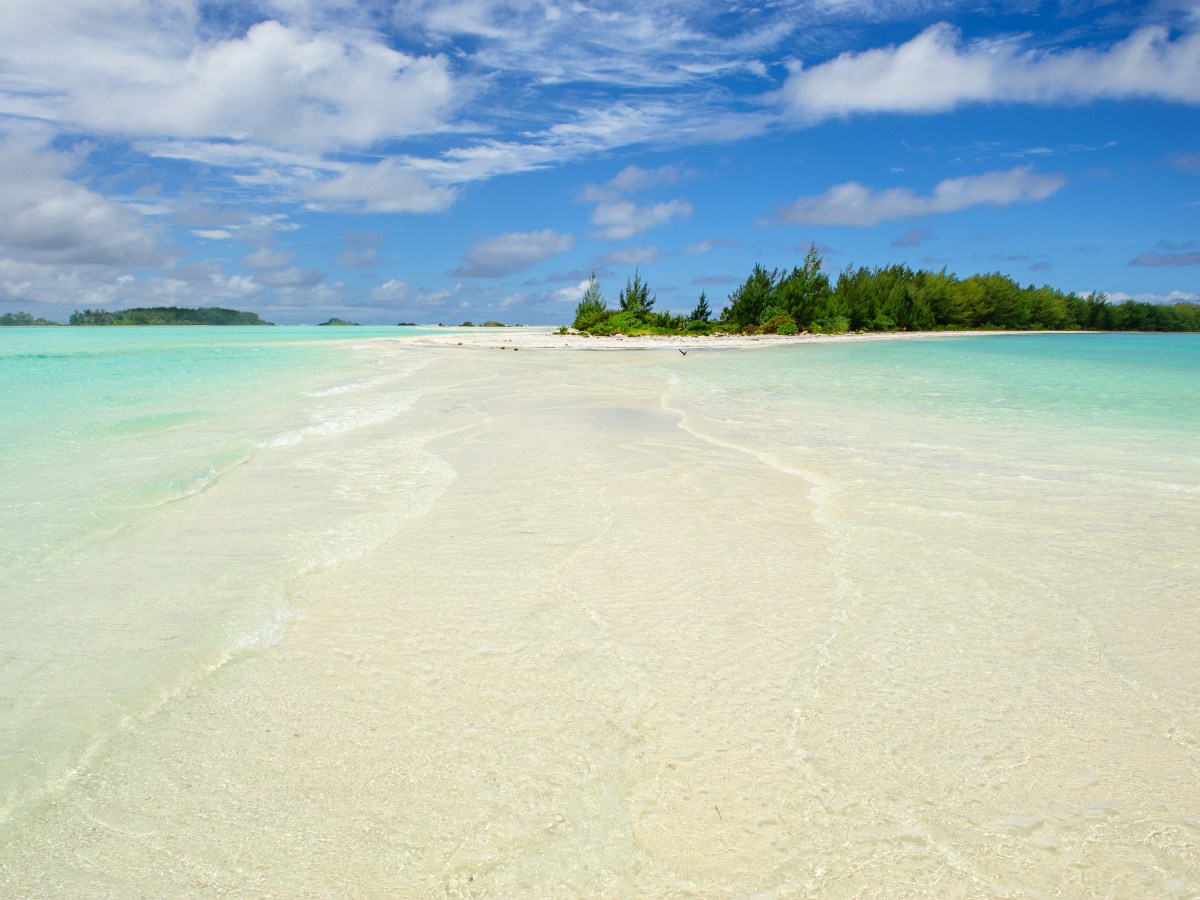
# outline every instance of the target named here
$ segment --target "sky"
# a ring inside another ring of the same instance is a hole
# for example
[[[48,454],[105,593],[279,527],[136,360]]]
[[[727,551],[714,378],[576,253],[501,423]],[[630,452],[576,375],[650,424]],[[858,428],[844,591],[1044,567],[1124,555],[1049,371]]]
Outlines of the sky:
[[[568,323],[593,271],[609,304],[637,271],[663,308],[687,313],[703,291],[716,310],[756,264],[789,270],[815,244],[831,277],[848,267],[902,264],[957,273],[1001,272],[1025,283],[1155,302],[1200,301],[1200,0],[1150,2],[923,0],[442,0],[4,0],[0,5],[0,311],[24,311],[62,322],[74,309],[170,305],[233,307],[282,323],[313,323],[335,316],[366,324]]]

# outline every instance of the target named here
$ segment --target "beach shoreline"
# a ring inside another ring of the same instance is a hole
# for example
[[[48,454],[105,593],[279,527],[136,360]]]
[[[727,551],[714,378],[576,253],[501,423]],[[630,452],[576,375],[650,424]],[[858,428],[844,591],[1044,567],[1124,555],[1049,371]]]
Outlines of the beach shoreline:
[[[398,343],[425,346],[449,346],[473,349],[623,351],[636,350],[707,350],[756,349],[807,344],[848,343],[969,337],[1065,333],[1056,331],[975,330],[965,331],[879,332],[837,334],[757,335],[731,334],[707,335],[627,335],[595,336],[572,331],[562,335],[550,326],[476,329],[455,329],[442,333],[387,339]]]

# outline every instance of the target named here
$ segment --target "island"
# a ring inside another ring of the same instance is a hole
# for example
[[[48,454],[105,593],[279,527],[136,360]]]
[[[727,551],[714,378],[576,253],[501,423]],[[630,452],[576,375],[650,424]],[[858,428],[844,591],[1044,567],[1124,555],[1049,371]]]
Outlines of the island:
[[[10,326],[59,326],[63,323],[54,322],[40,317],[35,318],[32,314],[22,311],[20,312],[10,312],[0,315],[0,327]]]
[[[326,321],[318,324],[321,326],[350,326],[359,327],[359,323],[349,321],[336,317],[332,317]]]
[[[110,312],[103,309],[76,311],[69,318],[69,325],[96,326],[165,326],[186,325],[227,326],[270,326],[275,323],[262,320],[257,314],[218,307],[185,308],[166,307],[134,308]]]

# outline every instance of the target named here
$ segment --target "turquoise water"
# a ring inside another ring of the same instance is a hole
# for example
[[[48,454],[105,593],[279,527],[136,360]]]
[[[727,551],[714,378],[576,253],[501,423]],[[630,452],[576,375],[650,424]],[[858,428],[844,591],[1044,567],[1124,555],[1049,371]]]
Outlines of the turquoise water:
[[[0,654],[0,809],[19,803],[68,773],[112,732],[239,649],[276,638],[288,614],[285,579],[311,563],[278,525],[260,519],[286,514],[287,505],[241,471],[356,430],[392,421],[412,400],[402,385],[419,364],[382,371],[352,349],[379,337],[423,333],[418,329],[386,328],[149,328],[9,328],[0,330]]]

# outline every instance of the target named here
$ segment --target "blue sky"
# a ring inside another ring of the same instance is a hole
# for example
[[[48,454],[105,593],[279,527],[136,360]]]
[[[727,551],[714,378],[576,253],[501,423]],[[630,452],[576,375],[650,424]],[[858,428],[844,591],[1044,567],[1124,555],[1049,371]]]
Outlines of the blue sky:
[[[364,323],[498,321],[531,324],[567,323],[593,269],[610,301],[638,267],[665,308],[687,312],[703,289],[715,309],[756,264],[790,268],[815,242],[832,277],[847,265],[905,264],[959,273],[1001,271],[1024,282],[1161,302],[1200,299],[1200,2],[957,2],[953,0],[807,0],[803,2],[547,0],[239,0],[5,0],[0,6],[0,308],[63,320],[75,308],[214,304],[252,310],[280,323],[321,321],[332,314]]]

